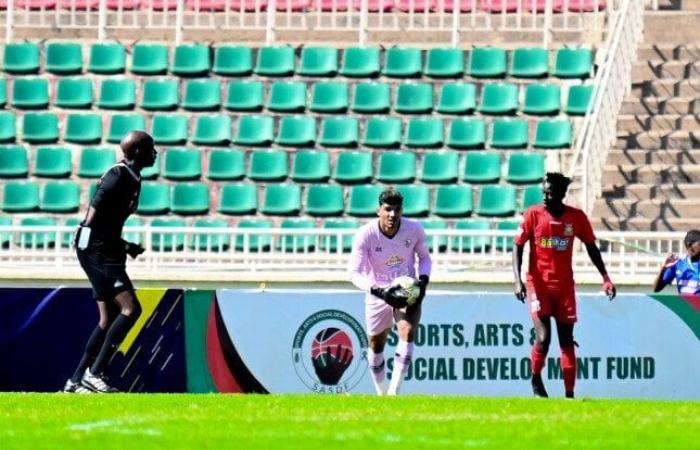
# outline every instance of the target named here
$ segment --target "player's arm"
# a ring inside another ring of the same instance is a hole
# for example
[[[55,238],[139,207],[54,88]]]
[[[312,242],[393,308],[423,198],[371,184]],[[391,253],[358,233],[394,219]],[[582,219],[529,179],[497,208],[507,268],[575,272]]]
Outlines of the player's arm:
[[[89,243],[91,234],[91,228],[99,209],[103,207],[108,200],[118,188],[119,182],[119,173],[117,168],[114,167],[104,174],[92,199],[85,218],[78,226],[75,236],[74,246],[82,250],[86,249]]]
[[[432,269],[432,261],[428,245],[427,244],[427,237],[424,229],[421,228],[416,246],[416,253],[418,257],[418,285],[420,289],[420,294],[417,301],[419,304],[425,296]]]
[[[596,238],[589,220],[587,216],[581,212],[579,218],[579,223],[577,229],[577,237],[584,243],[589,257],[591,261],[595,266],[603,278],[603,289],[610,300],[614,299],[616,295],[616,288],[608,273],[604,263],[599,249],[595,241]]]
[[[522,277],[521,273],[524,249],[525,243],[531,240],[533,235],[534,223],[534,218],[531,210],[526,210],[523,216],[523,221],[520,226],[513,242],[512,263],[512,268],[514,280],[514,295],[519,301],[524,302],[526,295],[526,288],[522,281]]]
[[[667,285],[671,283],[675,277],[675,266],[678,260],[677,256],[674,254],[669,254],[664,261],[656,278],[654,282],[654,292],[659,292],[664,289]]]
[[[351,282],[359,289],[365,292],[369,292],[372,284],[366,274],[365,268],[369,260],[369,253],[365,236],[361,228],[356,234],[353,240],[353,245],[348,265],[348,270]]]

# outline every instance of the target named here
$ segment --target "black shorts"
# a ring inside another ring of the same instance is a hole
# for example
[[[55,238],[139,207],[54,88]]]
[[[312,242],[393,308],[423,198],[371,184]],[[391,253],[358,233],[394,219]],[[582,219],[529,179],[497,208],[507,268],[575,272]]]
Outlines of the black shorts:
[[[77,250],[77,256],[81,266],[85,272],[93,288],[93,298],[98,301],[105,301],[113,299],[122,292],[127,291],[133,291],[133,285],[126,272],[126,254],[110,254],[96,250],[92,245],[85,250]]]

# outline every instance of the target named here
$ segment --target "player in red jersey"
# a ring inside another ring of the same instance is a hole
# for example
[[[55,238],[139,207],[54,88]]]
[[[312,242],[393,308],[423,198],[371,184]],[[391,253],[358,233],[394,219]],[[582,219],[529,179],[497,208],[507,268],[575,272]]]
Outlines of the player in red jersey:
[[[514,241],[513,268],[516,298],[522,302],[527,301],[535,329],[535,341],[531,351],[532,367],[532,386],[534,395],[538,397],[548,397],[541,375],[545,362],[551,338],[551,317],[555,318],[561,353],[561,364],[564,380],[566,398],[573,398],[576,370],[575,342],[573,336],[574,325],[577,320],[572,261],[574,236],[578,238],[585,244],[590,259],[603,277],[603,289],[611,300],[616,296],[616,289],[607,272],[599,250],[595,242],[596,238],[586,214],[582,211],[564,204],[563,200],[571,180],[560,173],[547,173],[543,186],[544,204],[530,207],[524,213],[524,219]],[[521,270],[524,244],[530,242],[530,255],[526,286],[521,279]]]

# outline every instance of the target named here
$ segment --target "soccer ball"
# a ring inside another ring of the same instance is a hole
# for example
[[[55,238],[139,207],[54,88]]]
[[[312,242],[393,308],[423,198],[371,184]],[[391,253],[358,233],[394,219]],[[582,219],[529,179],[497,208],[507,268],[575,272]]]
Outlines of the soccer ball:
[[[394,279],[392,286],[399,286],[399,295],[406,295],[406,302],[409,306],[415,304],[420,294],[420,288],[418,287],[415,279],[409,276],[402,276]]]

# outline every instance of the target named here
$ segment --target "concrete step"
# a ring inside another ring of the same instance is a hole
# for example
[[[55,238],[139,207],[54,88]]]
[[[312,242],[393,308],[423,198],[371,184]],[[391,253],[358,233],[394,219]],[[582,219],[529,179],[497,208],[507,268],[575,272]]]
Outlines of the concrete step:
[[[607,163],[604,167],[602,180],[604,185],[617,185],[619,186],[634,183],[656,184],[681,183],[696,183],[700,182],[700,165],[655,164],[651,164],[643,166],[632,164],[624,164],[616,165]]]
[[[593,216],[598,217],[618,217],[622,218],[643,217],[648,219],[663,218],[677,218],[700,219],[700,199],[675,199],[671,200],[659,199],[653,199],[639,200],[626,198],[624,199],[600,199],[594,204]]]
[[[692,115],[666,114],[654,115],[620,115],[618,118],[617,128],[618,132],[623,131],[633,132],[650,131],[654,130],[659,131],[670,131],[679,129],[693,131],[700,131],[700,116]]]
[[[664,98],[671,97],[687,97],[694,98],[700,96],[700,79],[675,80],[669,79],[657,80],[648,80],[632,84],[631,97],[660,97]]]
[[[651,164],[700,164],[700,149],[692,150],[668,149],[660,149],[652,150],[636,149],[632,150],[628,149],[613,149],[608,152],[607,164],[621,165],[626,164],[646,165]]]
[[[635,132],[619,131],[617,137],[617,142],[616,147],[620,149],[642,149],[646,150],[665,149],[676,149],[683,150],[696,149],[700,148],[700,133],[683,130],[670,130],[668,131],[649,131]]]
[[[644,97],[640,98],[628,97],[623,102],[621,109],[620,114],[691,114],[700,113],[700,98],[686,97]]]
[[[700,21],[700,11],[692,11],[645,11],[645,18],[644,43],[649,44],[668,44],[691,43],[700,43],[700,27],[697,26]]]
[[[635,217],[629,218],[609,216],[610,217],[604,217],[592,216],[591,220],[594,230],[631,231],[687,231],[690,229],[696,229],[700,228],[700,219],[690,218],[662,218],[664,217],[650,219],[643,217]]]
[[[673,60],[669,61],[657,60],[641,60],[634,63],[632,69],[632,82],[635,83],[646,80],[659,79],[672,79],[676,80],[700,78],[700,61],[684,60]]]
[[[661,61],[671,61],[675,60],[694,61],[700,59],[700,45],[690,44],[676,44],[641,44],[638,49],[638,61],[645,61],[652,60]]]
[[[607,184],[602,186],[602,197],[605,199],[616,199],[645,200],[655,199],[660,200],[689,199],[700,199],[700,185],[683,183],[677,184],[629,184],[617,185]]]

